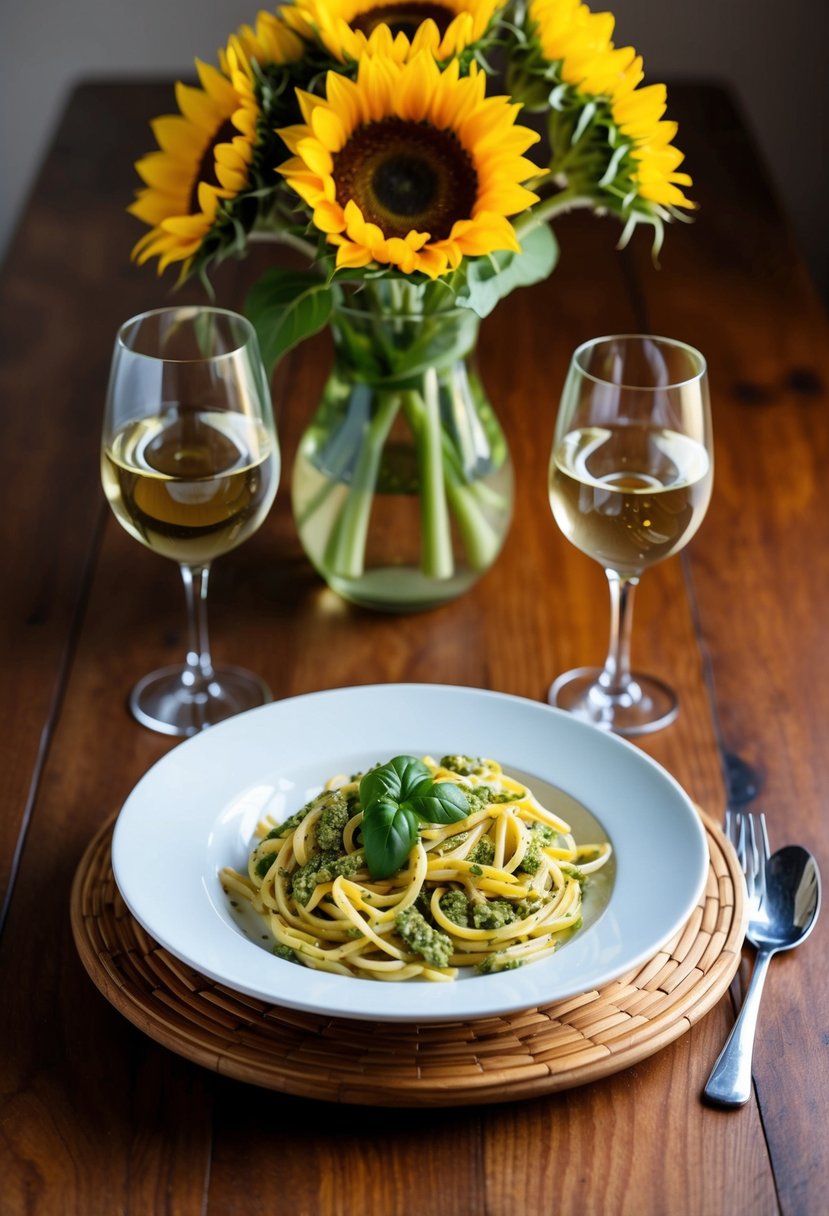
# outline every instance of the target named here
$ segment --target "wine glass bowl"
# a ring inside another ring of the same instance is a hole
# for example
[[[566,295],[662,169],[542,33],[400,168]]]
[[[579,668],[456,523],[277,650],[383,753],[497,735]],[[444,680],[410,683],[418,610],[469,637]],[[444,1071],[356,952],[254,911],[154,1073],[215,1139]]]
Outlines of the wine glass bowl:
[[[152,311],[127,321],[118,332],[113,355],[101,446],[101,474],[105,495],[120,525],[144,546],[179,563],[187,599],[189,640],[186,662],[148,674],[133,689],[129,702],[133,715],[146,726],[165,734],[190,735],[227,717],[272,699],[261,678],[238,667],[213,667],[206,627],[206,596],[211,561],[241,544],[260,526],[274,499],[279,478],[280,457],[268,386],[254,330],[244,318],[226,310],[206,307],[171,307]]]
[[[549,690],[549,702],[599,726],[632,737],[667,725],[678,713],[677,697],[662,680],[630,671],[629,656],[633,593],[644,570],[681,550],[699,528],[710,500],[714,470],[706,362],[697,350],[676,340],[646,335],[619,335],[591,340],[574,351],[561,399],[549,467],[550,506],[560,530],[573,545],[601,564],[607,576],[611,595],[611,641],[604,668],[582,668],[559,675]]]

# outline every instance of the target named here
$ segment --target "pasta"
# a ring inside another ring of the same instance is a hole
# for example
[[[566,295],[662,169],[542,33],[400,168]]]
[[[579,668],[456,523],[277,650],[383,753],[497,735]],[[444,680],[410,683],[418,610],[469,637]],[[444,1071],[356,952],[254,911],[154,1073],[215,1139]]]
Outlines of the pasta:
[[[246,876],[226,867],[221,876],[226,893],[248,899],[269,925],[276,955],[318,970],[387,981],[455,979],[462,967],[488,975],[547,957],[581,924],[583,883],[611,857],[610,843],[576,845],[568,824],[541,805],[529,788],[504,773],[496,761],[446,755],[438,762],[427,756],[422,760],[435,781],[456,783],[467,797],[468,813],[459,822],[422,825],[404,866],[384,880],[371,878],[361,844],[362,810],[359,797],[360,777],[332,776],[321,793],[281,826],[267,819],[258,826],[258,841],[249,856]]]

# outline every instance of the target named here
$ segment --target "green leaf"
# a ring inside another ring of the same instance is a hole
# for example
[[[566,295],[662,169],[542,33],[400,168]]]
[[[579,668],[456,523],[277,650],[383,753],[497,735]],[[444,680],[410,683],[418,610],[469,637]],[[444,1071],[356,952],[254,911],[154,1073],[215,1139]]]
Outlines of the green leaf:
[[[449,782],[434,783],[430,781],[423,781],[404,803],[404,807],[412,810],[418,818],[428,823],[436,823],[445,824],[458,822],[467,816],[469,812],[468,802],[464,793],[456,784]]]
[[[590,125],[596,113],[597,107],[595,102],[588,102],[584,107],[580,115],[571,139],[571,146],[575,146],[582,137]]]
[[[405,800],[424,779],[430,780],[429,770],[423,762],[412,756],[403,755],[396,757],[366,774],[362,779],[360,785],[360,800],[365,812],[376,802],[392,800],[399,803]]]
[[[370,875],[375,879],[385,878],[397,871],[404,863],[418,836],[417,818],[412,811],[398,805],[395,800],[373,802],[365,812],[362,825],[363,848]]]
[[[329,322],[333,306],[333,294],[329,286],[312,272],[274,268],[263,275],[250,291],[245,302],[245,313],[256,329],[263,360],[269,373],[289,350],[325,327]]]
[[[500,301],[514,289],[547,279],[558,259],[558,245],[550,226],[545,223],[531,229],[521,238],[522,250],[520,254],[504,251],[471,260],[467,269],[465,285],[458,290],[457,301],[459,305],[469,307],[482,318],[488,316]]]
[[[406,755],[401,755],[367,773],[361,780],[359,793],[363,811],[362,836],[366,862],[371,875],[374,879],[388,877],[402,866],[418,837],[418,818],[430,823],[454,823],[468,815],[468,801],[458,786],[450,782],[433,783],[427,766],[419,759]]]

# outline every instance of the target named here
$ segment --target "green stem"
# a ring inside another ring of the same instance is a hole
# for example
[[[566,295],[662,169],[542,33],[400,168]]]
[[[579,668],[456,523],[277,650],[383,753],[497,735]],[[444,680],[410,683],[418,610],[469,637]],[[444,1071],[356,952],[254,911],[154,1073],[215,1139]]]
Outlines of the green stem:
[[[440,445],[439,449],[431,449],[430,464],[440,470],[441,489],[445,497],[443,509],[447,503],[456,521],[467,561],[473,570],[482,571],[489,567],[497,554],[500,542],[498,535],[482,513],[476,500],[475,487],[468,482],[449,438],[443,431],[438,419],[438,432],[435,437]],[[418,392],[407,392],[406,397],[407,415],[415,432],[424,428],[425,405]],[[427,532],[424,513],[424,552],[427,544],[432,552],[438,552],[444,542],[442,535],[433,531]],[[446,543],[451,547],[448,518],[438,513],[429,516],[430,527],[445,527]]]
[[[497,555],[500,543],[500,538],[478,508],[472,488],[454,476],[447,476],[446,487],[449,504],[457,523],[461,536],[467,560],[472,569],[479,572],[488,569]]]
[[[364,573],[366,541],[370,516],[384,444],[399,409],[400,397],[396,392],[381,396],[374,416],[367,425],[347,497],[332,528],[326,547],[324,562],[330,572],[344,578],[358,579]]]
[[[513,224],[516,235],[519,241],[531,231],[558,215],[577,208],[594,206],[594,200],[589,197],[569,188],[565,189],[536,205],[532,210],[521,215]]]
[[[296,520],[297,525],[301,530],[307,523],[325,503],[333,491],[337,488],[338,482],[335,475],[329,474],[315,494],[306,503],[302,511],[297,513]]]
[[[454,563],[449,516],[444,481],[444,463],[442,457],[442,429],[440,415],[437,373],[433,369],[424,376],[424,397],[414,390],[409,390],[403,395],[404,408],[415,438],[419,474],[421,526],[421,569],[425,576],[437,579],[448,579],[454,574]]]
[[[316,249],[308,242],[292,233],[277,230],[253,229],[248,235],[249,243],[282,244],[301,252],[312,261],[316,258]]]

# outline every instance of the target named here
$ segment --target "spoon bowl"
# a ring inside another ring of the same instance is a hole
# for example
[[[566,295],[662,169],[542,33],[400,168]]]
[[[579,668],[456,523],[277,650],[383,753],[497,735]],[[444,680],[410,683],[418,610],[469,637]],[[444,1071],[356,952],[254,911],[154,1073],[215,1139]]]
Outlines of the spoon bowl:
[[[764,884],[759,905],[749,921],[747,939],[758,949],[765,949],[773,953],[794,948],[806,938],[814,926],[820,906],[820,876],[814,856],[802,846],[789,845],[782,848],[772,855],[766,864]]]
[[[704,1091],[707,1098],[721,1106],[742,1106],[751,1095],[751,1068],[753,1045],[763,986],[769,963],[774,954],[800,946],[813,928],[820,910],[821,886],[819,870],[814,856],[802,846],[789,845],[780,849],[769,858],[762,871],[756,900],[751,911],[746,938],[757,950],[755,965],[742,1007],[732,1030],[713,1068]]]

